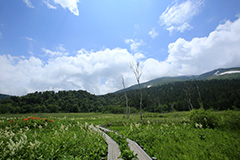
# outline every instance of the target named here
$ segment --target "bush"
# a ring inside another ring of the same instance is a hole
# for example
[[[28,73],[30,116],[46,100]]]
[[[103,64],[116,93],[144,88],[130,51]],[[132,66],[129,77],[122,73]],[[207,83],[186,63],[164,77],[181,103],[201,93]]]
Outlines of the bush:
[[[221,128],[232,129],[239,129],[240,131],[240,113],[235,111],[229,110],[228,111],[224,111],[224,113],[221,117],[220,124],[219,124]]]
[[[194,126],[194,127],[199,128],[197,127],[202,128],[215,128],[218,124],[218,120],[216,116],[214,115],[213,114],[211,111],[207,110],[208,111],[201,109],[195,109],[191,111],[190,112],[190,119],[192,122]]]

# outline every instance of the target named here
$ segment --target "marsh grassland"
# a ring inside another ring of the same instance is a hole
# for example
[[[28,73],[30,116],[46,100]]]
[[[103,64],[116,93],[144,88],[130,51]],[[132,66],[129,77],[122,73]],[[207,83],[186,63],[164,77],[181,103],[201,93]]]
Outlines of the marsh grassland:
[[[128,138],[137,142],[147,153],[151,157],[156,157],[160,159],[225,159],[233,160],[240,158],[240,112],[234,111],[213,112],[213,111],[194,110],[190,112],[178,112],[159,114],[161,113],[144,113],[141,121],[138,114],[130,115],[130,119],[127,119],[125,115],[117,114],[81,113],[32,114],[0,115],[0,159],[24,159],[28,158],[33,159],[100,159],[107,156],[107,146],[101,134],[93,131],[89,125],[100,125],[117,132],[123,141]]]

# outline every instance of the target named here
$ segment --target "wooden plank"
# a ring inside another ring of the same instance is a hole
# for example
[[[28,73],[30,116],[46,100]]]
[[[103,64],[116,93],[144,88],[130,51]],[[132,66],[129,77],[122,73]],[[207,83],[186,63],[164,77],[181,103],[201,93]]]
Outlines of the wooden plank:
[[[130,149],[134,152],[134,155],[137,154],[137,158],[140,160],[152,160],[150,156],[148,156],[148,154],[135,142],[129,139],[127,139],[128,145]]]
[[[98,129],[96,129],[99,128],[99,126],[97,126],[97,128],[96,128],[94,127],[92,128],[96,131],[98,131],[102,133],[105,140],[108,145],[108,160],[123,160],[120,158],[118,158],[121,154],[118,144],[110,137],[105,133],[102,131]]]
[[[137,154],[137,158],[140,160],[152,160],[152,159],[139,145],[135,142],[129,139],[127,139],[129,148],[134,152],[134,155]],[[113,131],[103,127],[99,126],[97,127],[100,128],[102,131],[107,132],[113,132]]]
[[[121,158],[118,158],[121,154],[118,144],[113,140],[112,139],[112,138],[107,135],[107,134],[103,132],[103,134],[108,145],[108,160],[121,160]]]

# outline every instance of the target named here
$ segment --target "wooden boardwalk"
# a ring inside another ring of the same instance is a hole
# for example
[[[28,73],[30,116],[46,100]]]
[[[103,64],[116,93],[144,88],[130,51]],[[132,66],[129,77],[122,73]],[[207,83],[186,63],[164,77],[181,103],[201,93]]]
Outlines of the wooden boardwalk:
[[[118,158],[121,154],[118,144],[110,137],[103,131],[99,130],[101,129],[96,129],[101,127],[97,126],[96,126],[97,128],[94,127],[93,129],[96,131],[98,131],[102,133],[105,140],[108,145],[108,159],[106,160],[123,160],[120,158]]]
[[[130,149],[134,152],[134,155],[137,154],[137,158],[140,160],[152,160],[150,156],[135,142],[129,139],[127,139],[128,145]]]
[[[105,133],[103,132],[105,139],[108,145],[108,160],[119,160],[122,158],[118,158],[121,154],[118,144],[113,140]]]
[[[139,145],[135,142],[129,139],[127,139],[128,145],[131,151],[132,150],[134,153],[134,155],[137,154],[137,158],[140,160],[152,160],[152,159]],[[103,131],[104,131],[103,133],[105,134],[104,132],[109,132],[113,132],[113,131],[103,127],[99,126],[96,126]],[[107,134],[106,135],[110,138]],[[114,142],[116,143],[115,140]],[[109,158],[108,160],[110,160]]]

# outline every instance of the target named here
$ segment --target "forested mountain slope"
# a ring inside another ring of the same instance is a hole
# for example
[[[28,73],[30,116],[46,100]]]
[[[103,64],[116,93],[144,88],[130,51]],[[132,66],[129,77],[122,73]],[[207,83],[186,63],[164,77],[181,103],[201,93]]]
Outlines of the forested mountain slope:
[[[200,80],[170,83],[159,86],[147,88],[143,88],[143,110],[151,112],[168,112],[174,110],[182,111],[191,109],[189,101],[189,97],[191,100],[191,105],[195,108],[199,108],[201,102],[206,110],[211,108],[216,110],[233,109],[240,109],[240,79],[236,79],[228,80],[222,79],[220,80],[205,80],[207,81]],[[55,91],[37,92],[20,97],[13,96],[9,98],[0,101],[0,113],[32,113],[37,112],[41,113],[46,112],[102,112],[121,113],[125,113],[125,98],[123,92],[115,93],[99,96],[93,95],[85,91],[65,91],[53,92]],[[136,112],[139,107],[139,94],[138,90],[129,90],[127,92],[129,103],[131,107],[131,112]],[[197,87],[200,89],[198,93]],[[201,98],[199,97],[199,93],[201,94]]]
[[[165,84],[177,82],[188,81],[195,79],[196,80],[204,80],[223,79],[240,79],[240,67],[236,67],[234,68],[222,68],[218,69],[208,72],[204,73],[200,75],[181,76],[171,77],[163,77],[152,80],[149,81],[141,84],[142,88],[148,88],[156,86],[164,85]],[[128,87],[127,90],[133,90],[138,88],[137,84],[132,86]],[[119,92],[121,92],[124,90],[120,90],[115,93]]]
[[[8,98],[12,97],[10,95],[0,94],[0,100]]]

